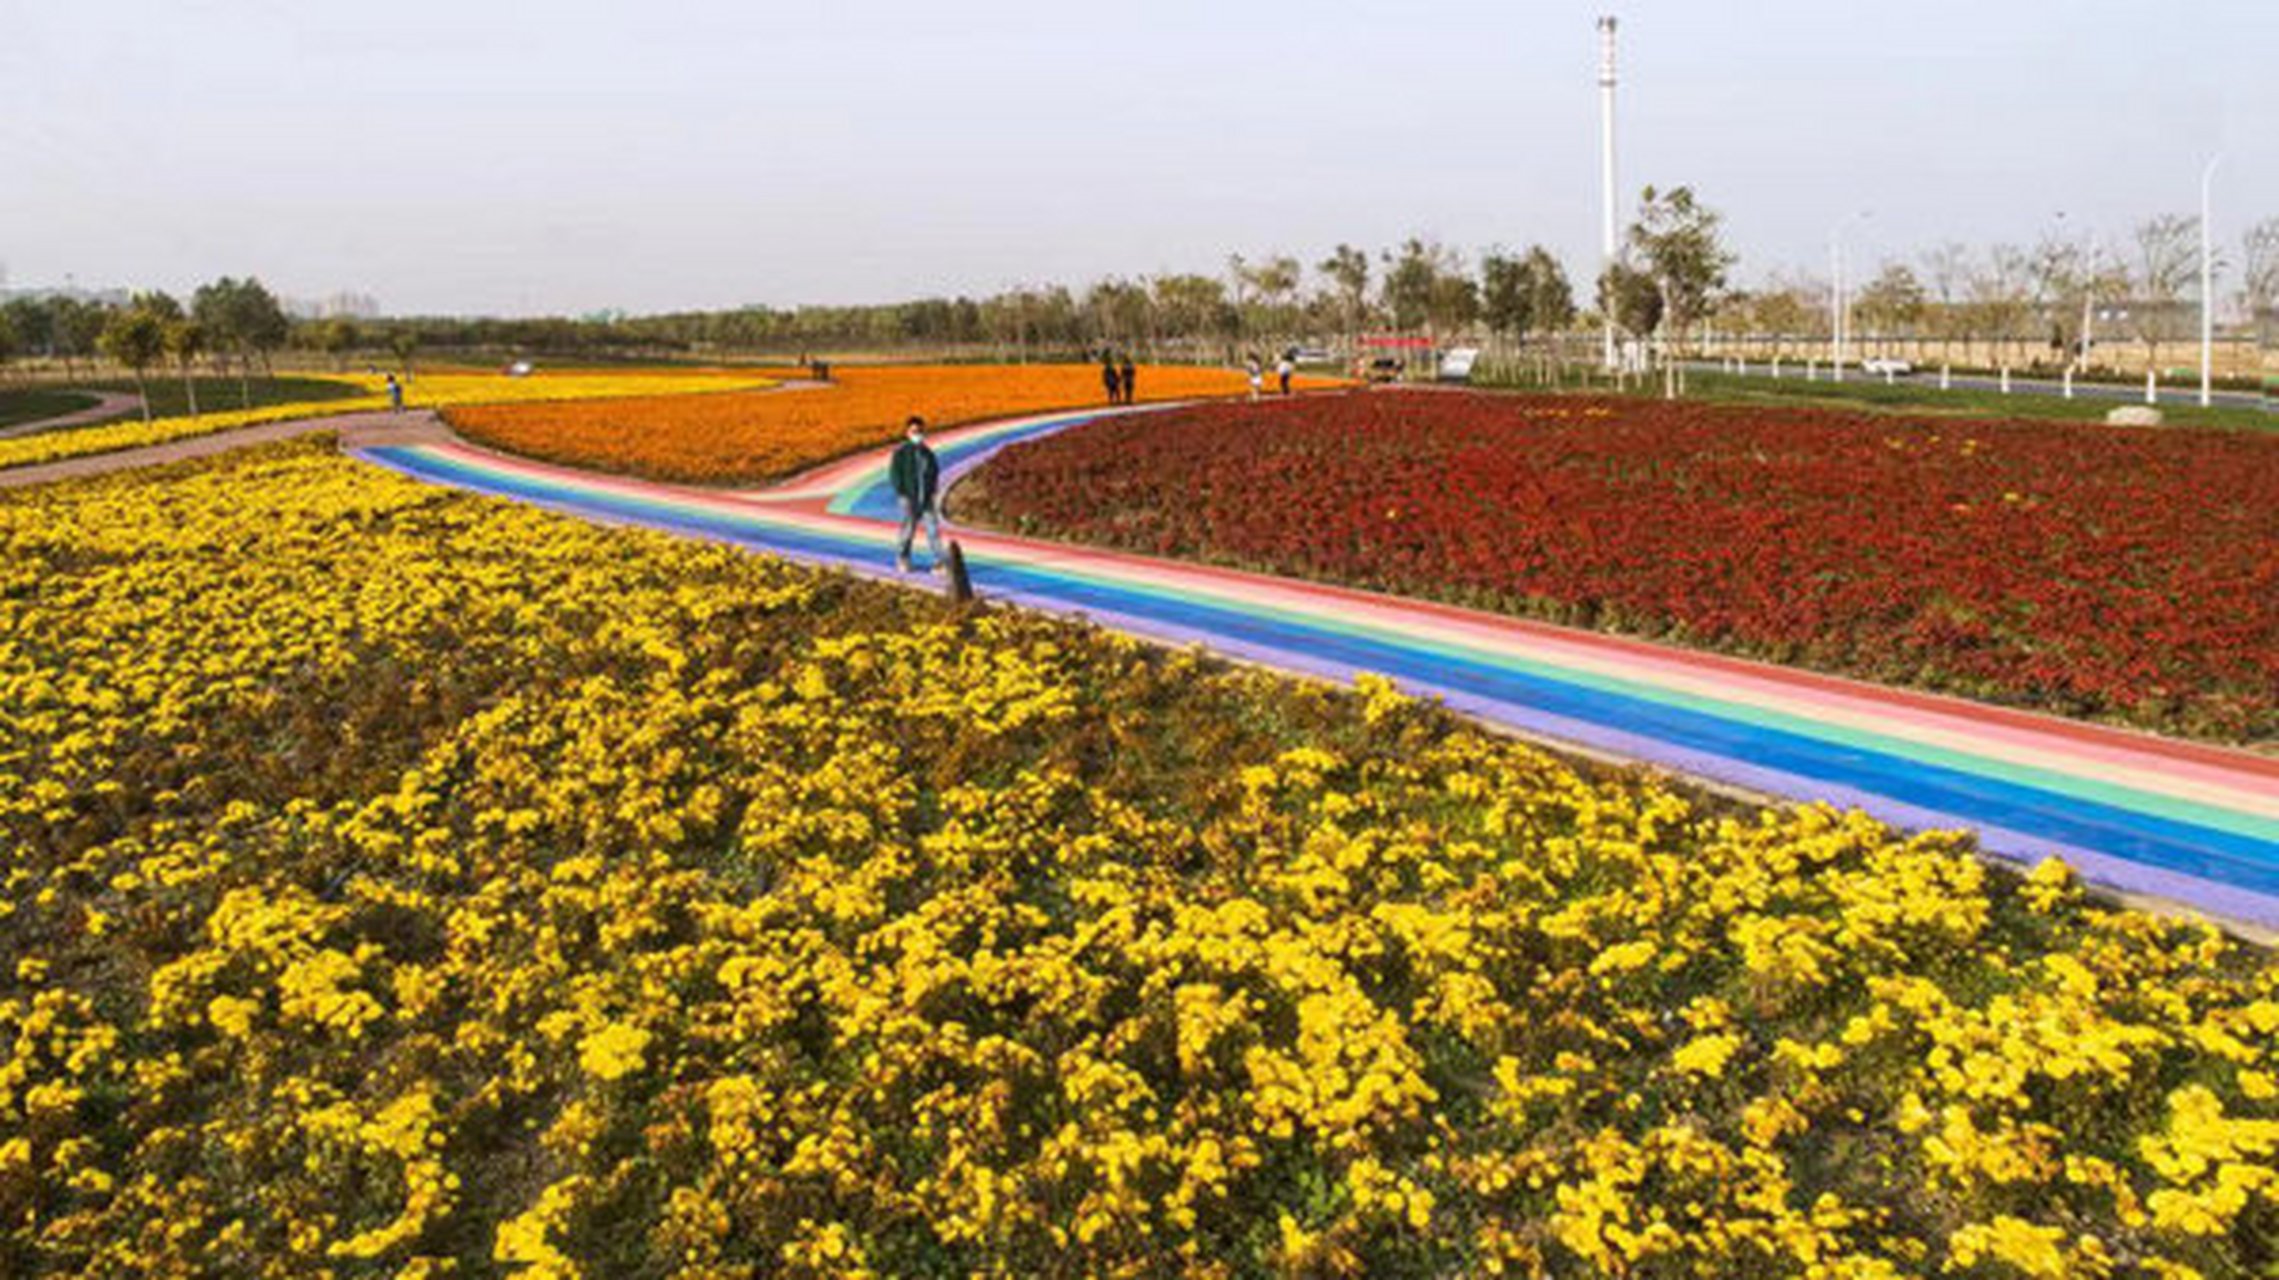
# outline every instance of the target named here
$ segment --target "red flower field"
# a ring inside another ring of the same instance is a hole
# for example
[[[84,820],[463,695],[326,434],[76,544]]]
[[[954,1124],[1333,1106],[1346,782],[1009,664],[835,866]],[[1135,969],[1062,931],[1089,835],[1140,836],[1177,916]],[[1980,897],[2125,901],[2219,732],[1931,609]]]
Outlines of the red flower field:
[[[1383,392],[1192,408],[1094,424],[1009,450],[957,491],[959,516],[1029,533],[1348,583],[2204,737],[2248,741],[2279,735],[2279,437],[2207,431],[2153,431],[2040,421],[1965,421],[1628,400]]]

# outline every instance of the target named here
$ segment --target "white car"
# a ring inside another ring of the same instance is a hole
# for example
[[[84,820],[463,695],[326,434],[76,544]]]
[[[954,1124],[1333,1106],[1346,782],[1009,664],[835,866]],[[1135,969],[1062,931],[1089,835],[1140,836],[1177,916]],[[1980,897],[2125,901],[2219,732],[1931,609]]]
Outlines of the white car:
[[[1859,366],[1863,373],[1878,376],[1906,376],[1912,373],[1912,365],[1906,360],[1890,357],[1871,357],[1861,361]]]

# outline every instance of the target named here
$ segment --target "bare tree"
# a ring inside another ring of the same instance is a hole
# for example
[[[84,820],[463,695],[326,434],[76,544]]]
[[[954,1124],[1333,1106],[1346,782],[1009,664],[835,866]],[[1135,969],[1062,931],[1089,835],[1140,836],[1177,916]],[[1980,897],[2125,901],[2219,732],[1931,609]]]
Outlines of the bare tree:
[[[2068,324],[2073,304],[2084,296],[2090,250],[2084,243],[2055,232],[2045,235],[2031,251],[2027,261],[2031,307],[2048,332],[2050,349],[2056,353],[2077,346],[2078,332]]]
[[[2196,275],[2199,218],[2180,214],[2160,214],[2140,222],[2133,232],[2137,260],[2130,281],[2129,317],[2131,328],[2145,345],[2147,366],[2156,365],[2159,342],[2174,336],[2176,320],[2186,291]]]
[[[2242,301],[2249,315],[2260,325],[2268,324],[2279,307],[2279,216],[2254,223],[2243,235],[2243,264]]]
[[[1968,294],[1977,329],[1987,335],[1997,353],[1997,363],[2005,363],[1999,353],[2001,345],[2020,341],[2020,328],[2032,312],[2032,256],[2016,245],[1997,244],[1974,266],[1968,284]]]
[[[1941,339],[1943,358],[1951,362],[1953,341],[1958,337],[1969,338],[1968,312],[1963,303],[1972,269],[1972,251],[1961,242],[1947,241],[1927,252],[1924,257],[1924,272],[1936,310],[1931,323]]]
[[[2132,284],[2128,265],[2092,239],[2077,243],[2052,234],[2037,245],[2030,260],[2034,303],[2048,329],[2051,350],[2066,354],[2068,363],[2086,367],[2094,344],[2094,316],[2100,304],[2125,296]]]

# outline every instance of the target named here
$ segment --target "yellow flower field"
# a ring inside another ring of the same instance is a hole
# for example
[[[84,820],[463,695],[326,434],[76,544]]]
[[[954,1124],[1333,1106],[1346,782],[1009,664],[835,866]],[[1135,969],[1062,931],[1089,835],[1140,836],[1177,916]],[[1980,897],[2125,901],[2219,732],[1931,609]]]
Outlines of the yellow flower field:
[[[524,377],[456,368],[417,373],[404,387],[408,407],[441,408],[469,405],[531,403],[648,396],[679,396],[719,392],[760,390],[777,385],[779,379],[747,369],[722,368],[632,367],[620,369],[543,369]],[[354,375],[346,379],[384,397],[384,375]]]
[[[2024,878],[1991,871],[1953,837],[1902,838],[1832,809],[1747,811],[1481,737],[1371,681],[1345,692],[1243,672],[1012,611],[960,614],[932,597],[422,487],[301,445],[215,463],[0,495],[0,1273],[13,1275],[518,1276],[2247,1276],[2279,1263],[2279,966],[2214,932],[2095,905],[2055,863]]]
[[[612,371],[576,370],[539,373],[523,378],[455,370],[415,376],[406,386],[406,405],[414,409],[642,395],[684,395],[708,392],[760,390],[776,384],[771,379],[745,371],[632,369]],[[0,469],[151,445],[263,423],[387,408],[383,376],[355,375],[337,379],[363,387],[365,396],[172,417],[42,433],[0,441]]]
[[[156,419],[146,424],[138,418],[102,425],[46,432],[0,440],[0,468],[33,465],[68,458],[131,449],[263,423],[386,408],[385,397],[359,396],[338,399],[269,405],[247,410],[232,410]]]

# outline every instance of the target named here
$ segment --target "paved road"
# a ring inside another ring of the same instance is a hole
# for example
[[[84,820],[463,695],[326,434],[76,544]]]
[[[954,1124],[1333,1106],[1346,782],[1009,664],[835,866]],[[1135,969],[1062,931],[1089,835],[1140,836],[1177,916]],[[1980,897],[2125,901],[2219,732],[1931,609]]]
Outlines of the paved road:
[[[2076,398],[2144,404],[2143,385],[2079,382],[2073,384]],[[2214,407],[2279,410],[2279,403],[2253,392],[2215,391],[2210,396]],[[2065,388],[2063,382],[2012,377],[2013,393],[2059,397]],[[2198,404],[2197,384],[2189,386],[2163,386],[2158,389],[2158,403],[2164,406],[2193,406]],[[1999,376],[1953,375],[1951,385],[1955,390],[2000,391]],[[1931,370],[1892,378],[1896,384],[1931,391],[1939,390],[1939,372]],[[1884,383],[1883,376],[1862,373],[1855,364],[1846,366],[1844,384]],[[1783,381],[1803,382],[1806,366],[1799,362],[1783,361]],[[1703,372],[1724,372],[1725,366],[1717,361],[1689,361],[1687,368]],[[1748,367],[1750,376],[1769,377],[1770,363],[1753,360]],[[1828,382],[1829,370],[1823,361],[1818,370],[1820,382]]]
[[[1175,644],[1201,643],[1231,657],[1342,682],[1369,670],[1510,731],[1770,795],[1856,806],[1903,828],[1971,828],[1987,850],[2022,861],[2060,853],[2088,878],[2124,893],[2186,906],[2253,928],[2279,928],[2279,759],[1447,607],[1286,580],[960,529],[972,580],[983,594]],[[357,456],[427,481],[516,499],[600,521],[654,527],[892,580],[895,513],[881,452],[863,455],[758,494],[732,494],[623,479],[515,459],[454,442],[363,448]],[[947,434],[936,444],[951,483],[1006,444],[1106,416],[1097,410],[1026,419]]]

